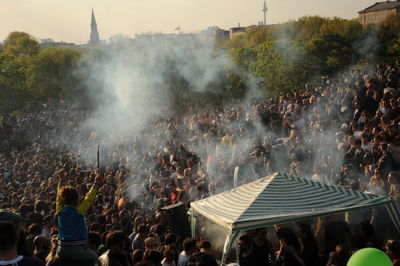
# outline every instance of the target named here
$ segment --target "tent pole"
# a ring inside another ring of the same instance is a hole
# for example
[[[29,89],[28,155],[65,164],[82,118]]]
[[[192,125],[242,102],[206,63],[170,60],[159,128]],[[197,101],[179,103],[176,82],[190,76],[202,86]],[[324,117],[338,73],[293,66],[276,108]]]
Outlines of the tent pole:
[[[192,238],[196,238],[196,218],[194,214],[194,210],[192,208],[191,210],[191,232]]]
[[[238,239],[237,237],[235,241],[236,245],[236,263],[239,264],[239,252],[238,243]]]
[[[226,261],[233,244],[237,237],[239,233],[239,231],[231,231],[227,237],[225,241],[222,257],[221,261],[221,265],[225,265],[226,263]]]

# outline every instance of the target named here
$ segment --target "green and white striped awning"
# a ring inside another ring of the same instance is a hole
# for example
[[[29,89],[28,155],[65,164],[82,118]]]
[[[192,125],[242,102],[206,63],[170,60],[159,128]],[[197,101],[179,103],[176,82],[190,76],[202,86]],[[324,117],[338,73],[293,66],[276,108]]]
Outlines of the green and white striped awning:
[[[340,187],[327,185],[302,178],[278,172],[274,174],[211,197],[191,203],[191,209],[217,224],[227,229],[231,232],[230,240],[226,240],[231,244],[225,247],[229,250],[239,231],[255,228],[285,223],[317,217],[354,210],[373,207],[379,205],[386,205],[390,215],[398,230],[400,223],[398,209],[390,197],[383,197],[346,189]]]

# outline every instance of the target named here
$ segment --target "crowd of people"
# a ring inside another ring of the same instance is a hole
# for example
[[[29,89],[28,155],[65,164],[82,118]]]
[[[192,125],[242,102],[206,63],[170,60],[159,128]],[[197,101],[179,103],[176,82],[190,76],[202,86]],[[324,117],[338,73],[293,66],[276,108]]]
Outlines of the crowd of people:
[[[3,115],[0,125],[0,265],[96,265],[216,265],[221,253],[220,240],[225,236],[208,233],[208,225],[201,223],[198,238],[184,238],[173,231],[162,208],[181,202],[188,208],[191,202],[205,198],[278,171],[285,172],[319,182],[397,199],[400,195],[400,97],[399,83],[400,62],[392,65],[379,65],[371,71],[349,71],[335,78],[325,78],[282,96],[231,104],[214,110],[191,110],[179,117],[159,119],[145,125],[130,136],[118,136],[113,128],[112,133],[96,132],[82,125],[90,113],[65,103],[52,103],[12,116]],[[241,266],[254,265],[345,265],[352,252],[365,247],[384,249],[396,265],[400,265],[400,244],[397,233],[384,208],[374,208],[285,225],[277,225],[273,228],[260,228],[244,232],[238,239],[238,261]],[[101,148],[101,168],[98,167],[95,154],[99,144]]]

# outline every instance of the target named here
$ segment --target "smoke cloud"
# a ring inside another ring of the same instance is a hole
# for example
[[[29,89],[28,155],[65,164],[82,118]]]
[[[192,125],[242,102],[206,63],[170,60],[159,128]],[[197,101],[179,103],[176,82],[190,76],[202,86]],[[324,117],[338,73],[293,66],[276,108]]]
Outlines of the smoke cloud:
[[[101,135],[108,135],[121,136],[135,133],[142,126],[160,117],[170,115],[173,109],[179,109],[179,106],[174,106],[173,96],[174,88],[170,88],[184,82],[186,88],[195,92],[217,94],[223,93],[223,88],[224,74],[224,67],[230,62],[226,54],[215,48],[214,43],[195,37],[159,37],[155,36],[138,37],[135,41],[119,39],[103,50],[100,59],[89,55],[83,59],[82,64],[88,74],[88,86],[92,94],[91,97],[98,103],[93,114],[86,120],[85,125],[95,130]],[[179,81],[171,80],[171,77],[180,77]]]

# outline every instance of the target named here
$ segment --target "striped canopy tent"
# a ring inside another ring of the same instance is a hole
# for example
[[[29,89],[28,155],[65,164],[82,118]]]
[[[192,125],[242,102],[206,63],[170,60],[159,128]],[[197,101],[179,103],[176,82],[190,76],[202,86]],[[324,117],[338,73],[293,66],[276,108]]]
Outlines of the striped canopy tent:
[[[226,262],[227,255],[237,237],[241,231],[256,228],[291,222],[354,210],[373,207],[379,205],[385,205],[399,233],[400,227],[399,209],[393,200],[388,197],[383,197],[323,184],[299,177],[278,172],[271,175],[214,196],[191,203],[192,221],[192,229],[195,223],[194,212],[198,213],[217,224],[227,229],[229,233],[225,241],[222,259],[222,264]]]

